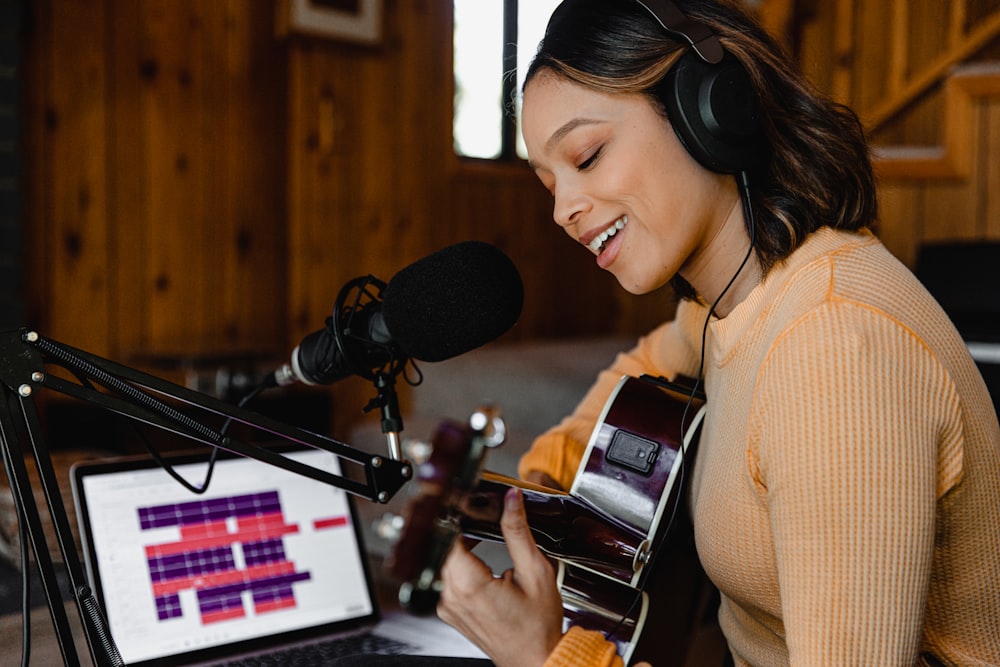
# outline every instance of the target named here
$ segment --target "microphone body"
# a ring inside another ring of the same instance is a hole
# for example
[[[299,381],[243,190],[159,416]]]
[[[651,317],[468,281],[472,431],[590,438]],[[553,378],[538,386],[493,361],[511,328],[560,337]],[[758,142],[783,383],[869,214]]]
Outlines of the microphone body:
[[[476,241],[467,241],[447,247],[404,268],[392,278],[380,293],[381,301],[374,300],[348,310],[349,317],[337,317],[345,294],[352,281],[342,290],[333,316],[327,319],[325,328],[306,336],[293,351],[289,362],[273,373],[271,380],[280,387],[296,381],[308,384],[329,384],[354,374],[368,376],[387,366],[400,369],[407,359],[431,362],[442,361],[479,347],[499,337],[517,322],[523,303],[523,285],[514,263],[494,245]]]

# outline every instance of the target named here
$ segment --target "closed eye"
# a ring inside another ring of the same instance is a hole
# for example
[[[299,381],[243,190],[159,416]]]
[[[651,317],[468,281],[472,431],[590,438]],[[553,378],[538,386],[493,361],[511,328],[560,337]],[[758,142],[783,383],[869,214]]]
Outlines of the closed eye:
[[[591,167],[595,162],[602,154],[603,146],[598,148],[595,152],[577,166],[577,169],[581,171],[585,170]]]

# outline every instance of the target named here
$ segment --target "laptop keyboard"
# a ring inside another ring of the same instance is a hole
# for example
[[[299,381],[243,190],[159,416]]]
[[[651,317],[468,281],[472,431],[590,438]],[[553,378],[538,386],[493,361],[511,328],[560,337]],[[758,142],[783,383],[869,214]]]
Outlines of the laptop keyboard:
[[[262,655],[252,656],[214,665],[213,667],[314,667],[327,664],[340,657],[365,654],[400,654],[412,649],[411,645],[383,636],[371,634],[361,634],[353,636],[342,637],[322,642],[292,647]]]

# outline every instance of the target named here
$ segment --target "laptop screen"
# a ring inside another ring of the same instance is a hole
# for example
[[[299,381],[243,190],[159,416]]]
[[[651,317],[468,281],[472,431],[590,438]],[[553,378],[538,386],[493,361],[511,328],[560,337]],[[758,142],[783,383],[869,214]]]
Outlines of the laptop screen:
[[[371,624],[378,616],[365,556],[353,514],[353,502],[345,491],[255,460],[227,455],[218,459],[207,493],[191,493],[150,458],[81,463],[73,468],[73,488],[88,572],[116,643],[126,664],[185,664],[194,650],[209,658],[272,643],[278,633],[282,640]],[[207,454],[169,459],[176,471],[192,484],[200,485],[207,469]],[[335,455],[314,449],[285,453],[301,462],[340,474]]]

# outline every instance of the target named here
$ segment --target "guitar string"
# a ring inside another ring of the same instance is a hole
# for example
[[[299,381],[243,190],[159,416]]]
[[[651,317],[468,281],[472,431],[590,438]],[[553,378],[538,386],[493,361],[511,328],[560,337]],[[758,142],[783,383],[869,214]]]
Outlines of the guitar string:
[[[675,521],[678,507],[683,497],[687,463],[684,441],[687,434],[688,415],[703,381],[706,352],[707,331],[716,308],[742,272],[752,255],[755,246],[756,224],[751,198],[749,176],[745,170],[739,173],[737,178],[743,211],[747,221],[750,240],[748,249],[737,269],[724,288],[710,307],[702,328],[698,374],[688,396],[680,421],[680,440],[677,489],[678,501],[673,504],[666,527],[661,533],[660,541],[651,551],[651,557],[646,566],[652,572],[660,552],[660,548],[666,541]],[[615,627],[604,636],[609,642],[622,627],[638,605],[642,597],[642,590],[638,590],[630,606],[618,621]]]

